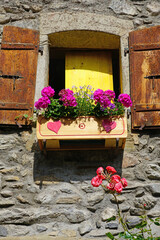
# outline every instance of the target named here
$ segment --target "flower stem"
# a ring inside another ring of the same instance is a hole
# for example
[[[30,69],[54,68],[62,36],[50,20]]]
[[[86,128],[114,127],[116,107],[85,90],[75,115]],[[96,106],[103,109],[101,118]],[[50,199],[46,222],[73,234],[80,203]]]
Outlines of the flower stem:
[[[129,233],[126,223],[123,221],[123,217],[121,216],[121,212],[118,202],[118,200],[115,194],[113,193],[114,198],[115,198],[118,211],[118,213],[119,219],[125,232],[128,232]]]

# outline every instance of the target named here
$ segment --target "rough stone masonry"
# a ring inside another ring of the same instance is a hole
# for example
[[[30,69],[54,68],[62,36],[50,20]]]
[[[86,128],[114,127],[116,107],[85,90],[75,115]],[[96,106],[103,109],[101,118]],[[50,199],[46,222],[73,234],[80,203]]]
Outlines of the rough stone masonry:
[[[30,130],[6,127],[0,129],[0,237],[11,236],[18,236],[42,234],[47,234],[51,236],[60,236],[94,238],[100,237],[105,240],[105,233],[109,231],[116,235],[123,230],[116,220],[106,224],[106,219],[116,214],[116,205],[111,195],[106,195],[101,188],[92,188],[90,181],[95,174],[96,169],[100,166],[106,167],[108,165],[115,167],[119,174],[127,179],[129,185],[117,199],[130,227],[134,226],[140,221],[139,216],[143,214],[142,204],[146,203],[147,213],[149,217],[160,217],[160,131],[144,131],[137,133],[131,133],[129,128],[129,134],[124,150],[117,149],[113,150],[85,151],[50,152],[46,158],[40,151],[37,142],[34,125]],[[10,25],[35,29],[39,29],[39,21],[41,14],[59,12],[63,13],[69,11],[75,13],[94,13],[116,17],[120,23],[122,19],[129,20],[133,23],[134,29],[145,27],[160,25],[160,1],[142,0],[143,1],[132,0],[107,0],[4,0],[0,0],[0,32],[2,37],[3,26]],[[160,236],[160,228],[155,226],[152,231],[158,236]]]

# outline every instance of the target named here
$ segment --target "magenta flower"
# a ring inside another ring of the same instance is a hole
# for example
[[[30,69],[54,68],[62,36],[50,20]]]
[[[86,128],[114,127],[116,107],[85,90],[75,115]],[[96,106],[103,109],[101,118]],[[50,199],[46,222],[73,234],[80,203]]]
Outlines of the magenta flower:
[[[115,98],[115,92],[111,90],[108,90],[103,93],[111,100]]]
[[[44,88],[43,88],[41,92],[41,95],[44,97],[48,97],[49,98],[53,97],[55,93],[54,89],[49,86]]]
[[[48,106],[51,102],[49,98],[47,97],[43,97],[39,98],[39,100],[35,102],[35,107],[40,110],[42,108],[47,108]]]
[[[76,98],[72,95],[74,95],[73,91],[69,89],[62,89],[59,93],[60,99],[58,100],[62,101],[64,106],[69,107],[69,106],[74,107],[77,105]]]
[[[118,98],[118,101],[122,103],[125,107],[128,107],[132,106],[132,102],[130,96],[127,94],[120,94]]]
[[[107,96],[103,90],[99,89],[97,89],[94,93],[94,98],[96,105],[99,101],[100,105],[104,108],[107,108],[111,103],[109,98]]]

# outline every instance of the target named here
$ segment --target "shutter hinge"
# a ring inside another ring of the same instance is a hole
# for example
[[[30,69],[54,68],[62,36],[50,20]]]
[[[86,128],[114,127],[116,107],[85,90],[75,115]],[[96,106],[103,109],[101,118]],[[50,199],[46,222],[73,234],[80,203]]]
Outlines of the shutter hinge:
[[[131,114],[131,109],[127,109],[127,118],[128,120]]]
[[[126,56],[129,52],[129,48],[124,48],[124,56]]]
[[[39,46],[38,52],[42,53],[40,54],[43,55],[44,46],[43,48],[43,46]]]

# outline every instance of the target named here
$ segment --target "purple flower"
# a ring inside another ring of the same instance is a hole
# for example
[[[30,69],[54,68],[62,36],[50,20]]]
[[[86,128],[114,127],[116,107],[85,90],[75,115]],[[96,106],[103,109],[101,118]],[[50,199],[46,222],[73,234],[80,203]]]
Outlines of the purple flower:
[[[35,102],[35,107],[40,110],[42,108],[47,108],[48,106],[51,102],[49,98],[47,97],[43,97],[39,98],[39,100]]]
[[[132,106],[132,102],[130,96],[127,94],[120,94],[118,98],[118,101],[122,103],[125,107],[128,107]]]
[[[110,109],[114,109],[115,108],[115,104],[112,103],[109,105]]]
[[[44,97],[49,97],[47,98],[53,97],[55,93],[54,89],[49,86],[44,88],[43,88],[41,92],[41,95]]]

